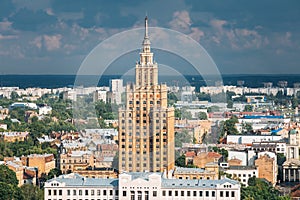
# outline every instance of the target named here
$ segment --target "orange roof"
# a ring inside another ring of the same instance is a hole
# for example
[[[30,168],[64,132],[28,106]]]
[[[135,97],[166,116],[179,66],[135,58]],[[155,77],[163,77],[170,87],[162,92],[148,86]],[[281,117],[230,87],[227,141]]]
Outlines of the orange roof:
[[[220,158],[223,156],[221,154],[214,152],[208,152],[207,155],[207,157],[213,158],[211,157],[216,158]]]
[[[185,156],[188,157],[194,157],[195,156],[195,152],[193,151],[189,152],[186,152]]]

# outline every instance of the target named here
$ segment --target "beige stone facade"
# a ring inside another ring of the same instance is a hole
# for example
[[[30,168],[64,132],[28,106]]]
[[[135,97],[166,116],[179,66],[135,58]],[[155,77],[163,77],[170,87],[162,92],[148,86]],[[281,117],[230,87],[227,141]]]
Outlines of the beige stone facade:
[[[30,167],[37,167],[38,169],[38,177],[41,177],[42,174],[47,174],[51,171],[50,170],[55,168],[55,159],[53,154],[31,154],[30,156],[24,157],[21,158],[23,163],[23,165]]]
[[[255,165],[258,169],[258,178],[263,178],[267,180],[274,185],[276,184],[277,180],[277,164],[274,158],[269,157],[266,153],[265,155],[260,156],[256,161],[255,159]]]
[[[87,178],[117,178],[118,176],[118,175],[117,171],[111,168],[98,168],[77,169],[75,166],[74,173],[76,173]]]
[[[77,170],[83,170],[90,166],[93,167],[94,167],[94,157],[92,153],[88,151],[74,151],[70,153],[60,154],[60,168],[62,172],[63,173],[67,173],[72,172],[76,169]]]
[[[136,81],[135,85],[133,84],[128,84],[126,88],[126,103],[125,108],[119,108],[119,169],[121,173],[123,171],[132,172],[154,171],[155,172],[173,169],[174,167],[174,158],[175,154],[174,149],[174,109],[167,106],[167,86],[164,84],[158,84],[158,72],[157,63],[153,63],[153,54],[150,49],[150,41],[148,36],[147,17],[145,20],[145,34],[142,51],[140,54],[140,60],[136,65],[135,71]]]
[[[173,177],[177,179],[195,179],[214,180],[218,180],[218,172],[212,171],[206,169],[194,168],[186,168],[176,167],[176,168],[173,173]]]

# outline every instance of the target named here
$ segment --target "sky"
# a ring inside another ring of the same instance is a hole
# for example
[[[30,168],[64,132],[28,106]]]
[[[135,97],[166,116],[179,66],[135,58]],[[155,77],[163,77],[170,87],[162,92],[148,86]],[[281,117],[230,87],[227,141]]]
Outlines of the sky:
[[[206,1],[202,0],[150,0],[141,1],[137,0],[108,1],[103,0],[0,0],[0,74],[76,74],[85,57],[100,43],[115,34],[143,26],[146,12],[149,18],[149,26],[166,28],[178,31],[191,37],[202,45],[214,61],[222,74],[300,74],[300,0],[295,0],[284,1],[280,0],[253,0],[249,1],[239,0],[227,0],[223,1],[213,0]],[[115,62],[121,65],[134,65],[136,60],[132,55],[122,62]],[[172,66],[172,58],[168,65]],[[142,41],[142,37],[136,39]]]

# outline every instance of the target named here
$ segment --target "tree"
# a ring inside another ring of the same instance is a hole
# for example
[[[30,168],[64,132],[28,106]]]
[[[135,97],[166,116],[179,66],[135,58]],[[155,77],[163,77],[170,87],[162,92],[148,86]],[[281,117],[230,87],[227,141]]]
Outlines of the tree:
[[[245,105],[244,110],[246,112],[252,112],[253,110],[253,106],[251,105]]]
[[[231,118],[222,123],[220,123],[221,130],[220,134],[220,138],[221,138],[229,134],[235,135],[239,133],[235,126],[236,123],[238,123],[238,120],[236,116],[232,116]]]
[[[203,120],[207,120],[208,118],[207,119],[207,114],[204,112],[199,112],[198,115],[198,119]]]
[[[16,186],[18,185],[18,181],[16,175],[14,171],[10,169],[5,165],[0,165],[0,182],[3,182],[11,185]]]
[[[177,96],[172,92],[168,92],[167,96],[168,100],[168,104],[170,105],[174,105],[178,100]]]
[[[175,147],[182,147],[182,143],[191,143],[192,141],[192,136],[185,130],[182,132],[175,132]]]
[[[14,195],[14,190],[15,192],[13,185],[3,182],[0,182],[0,199],[3,200],[11,200]]]
[[[181,167],[185,167],[186,166],[185,162],[185,158],[186,158],[184,154],[181,155],[181,156],[176,159],[175,164],[176,166]]]
[[[227,100],[227,108],[233,108],[233,101],[231,100]]]
[[[14,91],[12,91],[10,96],[13,101],[18,99],[19,97],[18,93]]]
[[[253,131],[253,129],[252,124],[248,123],[243,123],[242,125],[243,131],[244,133],[248,133]]]
[[[292,108],[294,108],[298,107],[298,99],[295,97],[294,96],[291,100],[292,106]]]
[[[34,185],[29,184],[25,184],[21,186],[21,189],[20,187],[23,197],[27,200],[42,200],[44,197],[43,190],[42,190],[38,187]]]
[[[119,167],[119,153],[117,152],[113,159],[112,166],[114,169],[118,169]]]
[[[279,191],[274,188],[274,187],[264,180],[253,177],[248,180],[249,186],[247,187],[242,186],[241,191],[241,198],[242,200],[249,199],[265,199],[274,200],[291,199],[288,197],[280,197],[279,194],[280,194]]]
[[[54,178],[54,177],[58,177],[58,176],[62,175],[62,171],[61,170],[57,168],[54,168],[50,170],[47,176],[47,178],[48,180]]]

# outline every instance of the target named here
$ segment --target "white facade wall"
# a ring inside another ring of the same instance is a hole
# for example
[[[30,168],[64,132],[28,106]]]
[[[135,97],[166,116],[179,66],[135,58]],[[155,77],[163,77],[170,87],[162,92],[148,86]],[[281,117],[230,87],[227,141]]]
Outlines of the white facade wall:
[[[235,168],[230,168],[225,171],[227,174],[231,174],[234,177],[238,178],[241,183],[247,186],[248,186],[248,182],[249,178],[254,177],[258,177],[258,170],[254,168],[241,168],[237,167]]]
[[[252,142],[256,142],[271,141],[278,141],[283,138],[280,136],[274,135],[276,136],[270,135],[227,135],[227,144],[252,144]]]
[[[166,200],[170,199],[203,200],[228,200],[240,200],[240,184],[237,182],[230,179],[214,180],[191,180],[169,179],[162,178],[162,173],[127,173],[125,174],[120,174],[119,179],[109,179],[87,178],[74,174],[63,175],[57,178],[52,179],[46,182],[44,188],[44,200],[81,200],[96,200],[100,199],[113,200],[122,200],[141,199],[145,200],[150,199],[158,200],[162,199]]]
[[[247,153],[244,151],[230,151],[229,149],[228,154],[228,160],[234,159],[238,159],[242,161],[241,165],[243,166],[247,166],[247,161],[248,161],[247,157]]]

